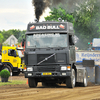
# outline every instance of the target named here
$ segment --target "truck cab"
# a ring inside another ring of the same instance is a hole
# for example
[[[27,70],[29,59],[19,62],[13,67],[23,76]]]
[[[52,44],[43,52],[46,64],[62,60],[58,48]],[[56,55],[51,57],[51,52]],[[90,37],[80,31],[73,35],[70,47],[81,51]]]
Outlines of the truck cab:
[[[12,74],[17,74],[17,76],[20,72],[21,71],[23,70],[25,65],[24,62],[23,56],[20,50],[19,51],[16,47],[2,46],[2,51],[1,56],[2,58],[1,59],[2,67],[1,65],[0,70],[5,69],[9,70],[7,71],[14,73]]]
[[[27,28],[27,32],[25,33],[26,37],[26,45],[24,55],[25,53],[25,64],[27,69],[26,69],[25,73],[25,77],[28,78],[29,86],[30,87],[36,87],[38,82],[42,82],[42,85],[54,84],[59,83],[65,83],[67,87],[72,88],[75,86],[77,74],[77,70],[75,64],[76,60],[75,59],[75,52],[74,35],[74,31],[72,23],[68,22],[39,22],[37,23],[29,23]]]

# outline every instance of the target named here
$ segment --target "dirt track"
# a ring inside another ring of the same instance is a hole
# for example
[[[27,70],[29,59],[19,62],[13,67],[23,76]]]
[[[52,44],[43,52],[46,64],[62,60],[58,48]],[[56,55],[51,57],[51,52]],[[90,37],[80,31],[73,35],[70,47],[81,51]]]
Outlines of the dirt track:
[[[62,85],[54,87],[47,87],[49,88],[42,87],[41,83],[39,83],[37,88],[29,88],[27,84],[21,85],[16,85],[4,86],[0,86],[0,100],[100,100],[100,86],[96,86],[80,87],[76,87],[73,89],[69,89],[64,86],[66,85]],[[26,80],[26,81],[28,80],[23,77],[25,76],[14,76],[13,79],[17,79],[18,81],[18,77],[20,79]]]

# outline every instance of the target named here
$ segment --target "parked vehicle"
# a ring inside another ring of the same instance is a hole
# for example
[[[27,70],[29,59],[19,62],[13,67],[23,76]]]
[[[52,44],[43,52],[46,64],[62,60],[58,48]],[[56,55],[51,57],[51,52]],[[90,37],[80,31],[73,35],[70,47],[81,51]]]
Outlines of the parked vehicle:
[[[94,38],[92,42],[92,50],[100,50],[100,38]]]
[[[7,69],[10,73],[11,71],[13,75],[19,75],[20,72],[22,72],[25,66],[24,61],[24,56],[21,51],[21,50],[15,47],[4,46],[3,45],[1,49],[2,53],[1,51],[1,55],[0,59],[1,57],[0,67],[0,71],[4,69]]]

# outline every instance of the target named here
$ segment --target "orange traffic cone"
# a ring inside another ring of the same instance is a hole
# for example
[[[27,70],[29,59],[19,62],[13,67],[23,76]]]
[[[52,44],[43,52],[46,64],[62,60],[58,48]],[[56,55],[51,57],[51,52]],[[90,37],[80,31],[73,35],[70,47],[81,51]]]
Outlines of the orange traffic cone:
[[[26,83],[27,85],[28,83],[28,78]]]

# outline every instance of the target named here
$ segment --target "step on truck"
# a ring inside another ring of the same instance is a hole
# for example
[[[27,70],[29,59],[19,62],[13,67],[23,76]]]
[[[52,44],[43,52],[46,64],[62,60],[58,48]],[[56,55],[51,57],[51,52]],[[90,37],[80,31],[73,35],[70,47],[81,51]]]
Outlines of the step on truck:
[[[14,47],[8,46],[1,46],[0,51],[0,71],[4,69],[8,70],[12,75],[19,75],[21,71],[22,72],[23,72],[25,65],[24,60],[24,56],[21,51],[22,49]]]
[[[25,78],[28,78],[28,83],[30,88],[35,87],[37,87],[37,83],[42,81],[42,85],[45,86],[59,84],[66,84],[66,87],[70,88],[74,88],[79,82],[82,86],[87,86],[87,73],[85,67],[84,67],[81,65],[76,65],[76,59],[75,61],[76,56],[75,52],[74,33],[74,31],[72,23],[68,22],[58,21],[60,22],[52,22],[46,21],[48,22],[41,22],[29,23],[27,28],[27,32],[25,33],[26,37],[25,42],[26,43],[24,55],[25,57],[25,63],[26,67],[25,74]],[[23,43],[24,45],[24,40]]]

